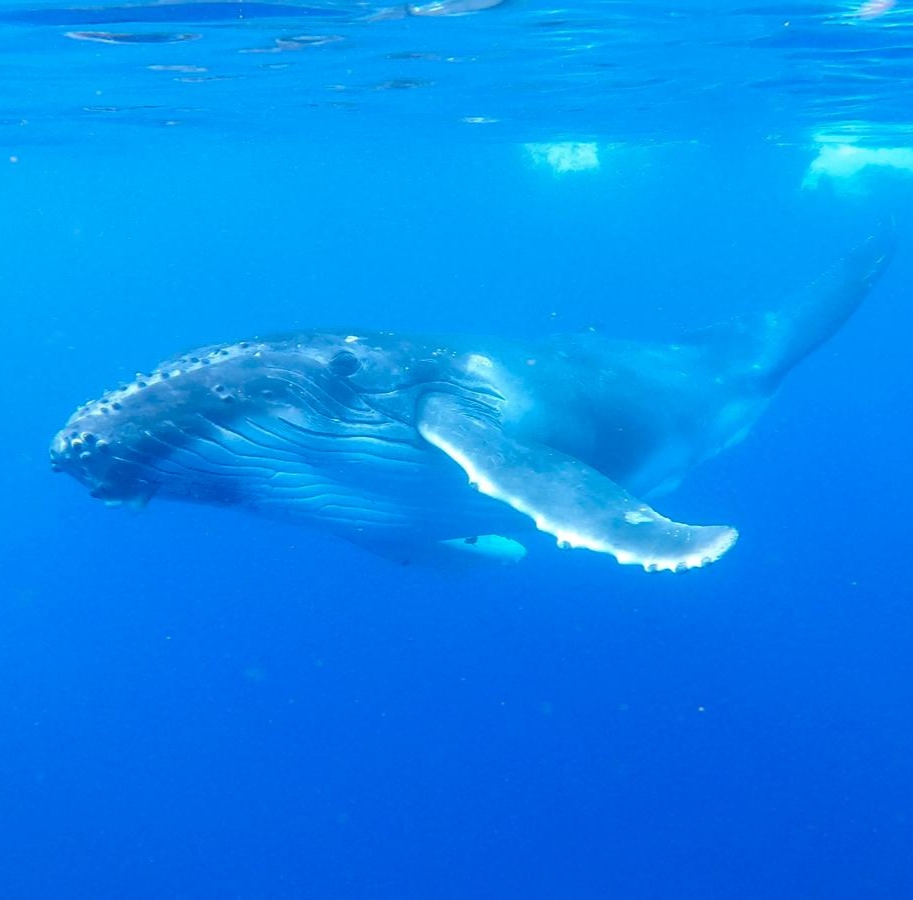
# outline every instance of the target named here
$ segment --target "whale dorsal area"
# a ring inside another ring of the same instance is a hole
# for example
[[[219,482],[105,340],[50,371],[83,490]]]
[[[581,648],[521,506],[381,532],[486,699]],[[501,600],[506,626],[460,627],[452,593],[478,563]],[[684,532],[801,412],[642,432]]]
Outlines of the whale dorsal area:
[[[649,571],[675,571],[703,566],[718,559],[737,541],[737,531],[727,526],[695,526],[674,522],[660,514],[591,467],[573,457],[549,447],[505,434],[493,410],[482,410],[451,394],[433,393],[422,399],[418,421],[419,434],[429,443],[441,450],[463,469],[472,485],[481,493],[506,504],[532,519],[539,530],[553,535],[561,547],[582,548],[612,555],[621,564],[639,564]]]

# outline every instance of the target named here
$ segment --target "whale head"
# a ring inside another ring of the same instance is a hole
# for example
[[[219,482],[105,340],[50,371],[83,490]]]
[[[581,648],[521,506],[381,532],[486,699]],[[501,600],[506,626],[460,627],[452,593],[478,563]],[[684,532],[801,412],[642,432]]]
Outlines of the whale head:
[[[398,336],[313,333],[286,338],[212,346],[172,360],[79,408],[50,444],[52,469],[73,475],[93,496],[111,504],[143,504],[155,495],[232,505],[249,498],[267,483],[341,466],[347,451],[393,457],[408,456],[417,439],[413,421],[417,396],[444,377],[445,361],[433,345],[418,346]]]

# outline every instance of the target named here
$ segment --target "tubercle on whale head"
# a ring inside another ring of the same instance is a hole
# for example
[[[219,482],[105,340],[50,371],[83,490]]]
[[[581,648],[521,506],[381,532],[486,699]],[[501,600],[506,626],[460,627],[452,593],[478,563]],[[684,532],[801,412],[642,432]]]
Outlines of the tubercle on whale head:
[[[119,444],[86,429],[78,430],[68,426],[55,436],[49,449],[52,471],[68,473],[86,487],[92,497],[100,500],[111,506],[126,504],[136,507],[144,506],[156,492],[157,486],[141,469],[136,462],[125,457]]]

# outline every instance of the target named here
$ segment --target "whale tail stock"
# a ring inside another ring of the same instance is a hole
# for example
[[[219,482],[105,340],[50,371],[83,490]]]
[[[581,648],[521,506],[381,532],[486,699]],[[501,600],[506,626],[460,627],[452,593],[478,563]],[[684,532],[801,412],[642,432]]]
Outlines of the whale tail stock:
[[[788,294],[774,309],[742,316],[692,333],[686,340],[704,346],[718,359],[727,359],[731,373],[756,381],[766,395],[772,393],[791,369],[836,334],[857,309],[890,263],[896,243],[896,233],[893,220],[882,222],[866,237],[811,283]]]
[[[890,263],[896,245],[896,232],[892,221],[884,221],[871,234],[809,285],[788,296],[777,311],[763,315],[760,354],[754,365],[775,387],[790,370],[839,331],[856,310]]]

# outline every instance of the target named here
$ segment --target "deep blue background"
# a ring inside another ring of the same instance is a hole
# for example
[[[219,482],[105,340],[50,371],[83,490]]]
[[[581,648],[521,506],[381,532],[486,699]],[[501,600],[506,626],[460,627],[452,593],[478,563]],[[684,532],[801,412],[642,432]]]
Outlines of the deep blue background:
[[[812,152],[774,147],[662,146],[604,152],[602,169],[555,178],[511,143],[158,141],[125,153],[34,148],[0,169],[3,307],[2,602],[0,606],[0,870],[4,897],[625,898],[903,898],[913,893],[913,620],[910,608],[910,314],[912,186],[900,176],[866,180],[857,194],[799,188]],[[901,245],[893,267],[847,329],[796,372],[749,440],[699,471],[659,508],[686,521],[732,521],[743,533],[737,549],[709,570],[653,577],[583,553],[554,553],[502,571],[453,574],[397,568],[319,535],[225,512],[153,503],[140,514],[108,510],[47,465],[46,444],[77,404],[177,351],[207,342],[322,325],[535,334],[596,324],[618,334],[663,335],[765,304],[812,277],[888,212],[896,215]]]

